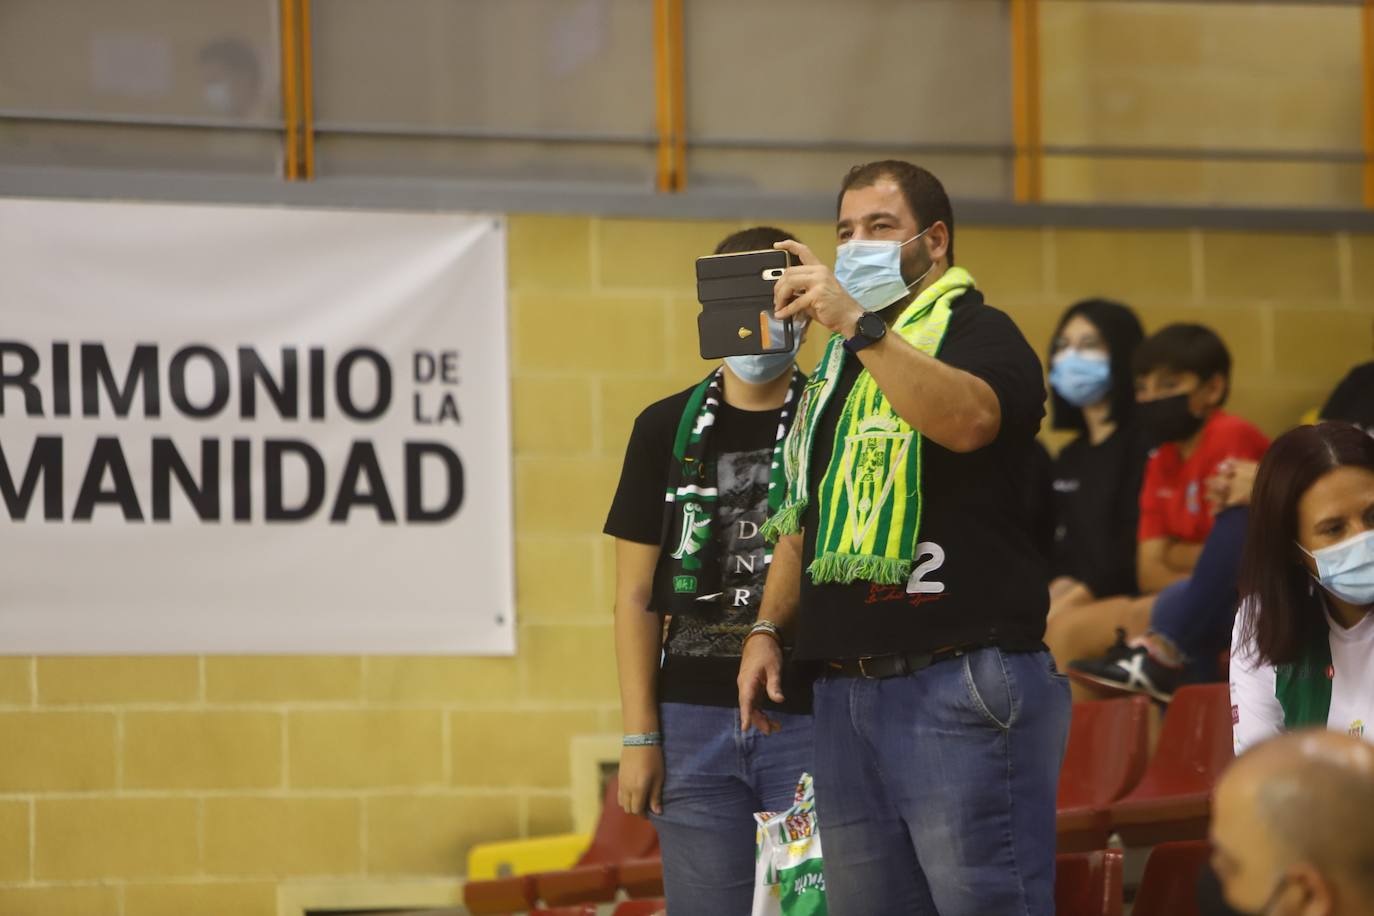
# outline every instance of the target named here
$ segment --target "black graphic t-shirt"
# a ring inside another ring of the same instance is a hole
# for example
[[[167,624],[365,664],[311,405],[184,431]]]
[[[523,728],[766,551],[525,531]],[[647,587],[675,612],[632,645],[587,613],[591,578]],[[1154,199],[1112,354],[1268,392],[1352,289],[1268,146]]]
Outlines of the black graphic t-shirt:
[[[1118,427],[1108,438],[1094,446],[1084,434],[1064,447],[1055,460],[1053,484],[1056,522],[1053,574],[1072,577],[1082,583],[1098,598],[1137,593],[1136,558],[1140,492],[1150,451],[1148,439],[1136,425],[1128,423]]]
[[[756,619],[767,573],[766,544],[759,531],[767,516],[768,481],[781,410],[745,411],[722,403],[709,436],[706,461],[714,463],[718,497],[712,534],[716,540],[721,564],[721,593],[708,609],[696,614],[672,616],[665,644],[665,657],[658,684],[659,701],[734,707],[738,701],[736,680],[743,639]],[[611,536],[642,543],[661,545],[666,493],[674,437],[691,388],[650,405],[637,419],[630,438],[620,481],[603,531]],[[785,703],[774,707],[793,712],[810,712],[810,689],[790,668],[784,684]]]
[[[957,300],[938,359],[988,382],[1000,402],[1001,424],[996,441],[974,453],[956,454],[928,440],[924,442],[923,505],[919,550],[910,580],[904,585],[881,585],[869,582],[815,584],[803,572],[796,654],[799,659],[837,659],[905,652],[928,652],[974,644],[995,644],[1012,651],[1036,648],[1043,637],[1048,605],[1047,563],[1032,538],[1027,496],[1035,468],[1035,438],[1043,413],[1045,394],[1040,361],[1009,316],[983,303],[982,294],[972,290]],[[838,387],[819,422],[811,464],[810,493],[815,493],[834,450],[838,414],[863,367],[858,358],[847,357]],[[804,515],[804,564],[814,560],[818,509],[813,498]]]

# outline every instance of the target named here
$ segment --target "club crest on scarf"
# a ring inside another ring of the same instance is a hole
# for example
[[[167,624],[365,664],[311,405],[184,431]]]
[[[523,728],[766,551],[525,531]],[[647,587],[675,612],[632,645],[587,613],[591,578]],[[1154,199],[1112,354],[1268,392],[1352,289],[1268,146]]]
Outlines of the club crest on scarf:
[[[694,502],[684,504],[682,508],[682,529],[677,548],[671,554],[672,558],[681,562],[683,569],[696,571],[702,567],[698,555],[706,545],[711,535],[711,516],[703,511],[700,505]]]
[[[903,432],[894,421],[882,416],[870,416],[861,422],[857,434],[846,436],[844,465],[847,469],[844,476],[849,508],[849,523],[846,527],[851,533],[853,551],[860,551],[892,494],[895,477],[888,469],[904,462],[913,438],[912,431]]]

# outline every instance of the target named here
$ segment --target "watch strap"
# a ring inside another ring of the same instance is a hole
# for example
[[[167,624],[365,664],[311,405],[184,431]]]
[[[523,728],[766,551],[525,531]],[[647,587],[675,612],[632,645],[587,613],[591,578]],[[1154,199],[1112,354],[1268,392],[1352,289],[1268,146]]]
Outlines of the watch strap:
[[[855,353],[875,343],[885,335],[887,330],[886,324],[879,318],[871,313],[867,313],[856,322],[855,335],[844,341],[843,345],[848,352]],[[864,323],[873,323],[867,320],[875,317],[880,327],[876,335],[871,334],[864,329]]]

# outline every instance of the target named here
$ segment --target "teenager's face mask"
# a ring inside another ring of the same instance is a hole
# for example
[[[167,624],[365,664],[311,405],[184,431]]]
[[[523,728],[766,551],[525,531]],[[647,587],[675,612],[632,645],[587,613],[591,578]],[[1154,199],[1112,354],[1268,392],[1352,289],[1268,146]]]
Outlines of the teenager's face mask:
[[[1299,544],[1299,549],[1315,561],[1317,569],[1316,577],[1324,589],[1339,598],[1354,605],[1363,606],[1374,604],[1374,529],[1362,533],[1339,543],[1313,551],[1308,551]]]
[[[901,251],[904,246],[920,238],[930,230],[931,226],[904,242],[885,240],[850,240],[838,245],[834,272],[837,280],[849,295],[866,311],[879,311],[901,299],[933,269],[933,265],[911,283],[905,282],[901,270]]]
[[[1137,402],[1136,417],[1155,442],[1160,443],[1185,441],[1191,439],[1203,425],[1205,419],[1192,413],[1189,394],[1184,393],[1148,401]]]
[[[1098,403],[1105,399],[1110,392],[1112,381],[1110,359],[1105,353],[1067,348],[1059,351],[1054,357],[1049,375],[1050,386],[1069,404],[1079,408]]]

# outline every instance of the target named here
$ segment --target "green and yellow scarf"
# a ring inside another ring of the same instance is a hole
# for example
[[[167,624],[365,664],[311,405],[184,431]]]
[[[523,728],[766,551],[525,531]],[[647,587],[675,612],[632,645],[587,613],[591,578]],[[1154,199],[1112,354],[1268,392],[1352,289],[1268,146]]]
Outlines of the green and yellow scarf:
[[[861,580],[893,585],[907,582],[915,558],[922,513],[923,437],[898,415],[866,369],[860,374],[841,408],[831,460],[818,488],[818,526],[815,557],[808,570],[814,583],[847,583]],[[803,390],[792,429],[784,443],[781,467],[775,465],[770,487],[786,494],[780,509],[766,523],[762,532],[771,541],[801,531],[801,521],[809,503],[810,464],[816,431],[837,386],[847,353],[841,335],[832,335],[817,370]],[[953,303],[976,284],[963,268],[953,267],[917,296],[897,320],[894,330],[921,352],[937,357],[949,324]]]

